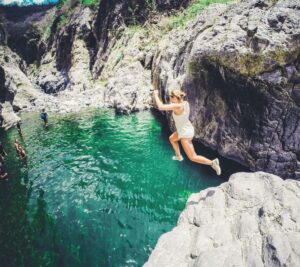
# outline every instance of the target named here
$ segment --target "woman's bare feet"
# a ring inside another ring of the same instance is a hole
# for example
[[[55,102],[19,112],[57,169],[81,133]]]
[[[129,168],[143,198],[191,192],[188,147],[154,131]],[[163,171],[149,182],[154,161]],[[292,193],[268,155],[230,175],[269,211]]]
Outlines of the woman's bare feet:
[[[217,175],[220,175],[221,173],[221,168],[220,167],[218,158],[217,158],[213,160],[212,163],[211,167],[216,171]]]
[[[172,157],[173,160],[182,161],[185,159],[181,156],[182,155],[176,156],[176,155]]]

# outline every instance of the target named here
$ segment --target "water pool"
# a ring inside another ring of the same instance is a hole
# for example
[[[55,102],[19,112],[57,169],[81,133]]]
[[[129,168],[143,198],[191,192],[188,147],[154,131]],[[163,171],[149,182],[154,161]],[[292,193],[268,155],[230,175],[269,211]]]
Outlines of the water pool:
[[[167,130],[162,126],[163,121],[151,112],[142,112],[126,116],[118,116],[111,110],[91,110],[76,114],[50,116],[49,129],[44,129],[38,114],[22,114],[23,138],[19,138],[15,128],[2,136],[4,146],[9,153],[6,159],[6,170],[9,174],[9,180],[0,184],[0,261],[3,266],[140,266],[145,262],[160,236],[174,227],[189,195],[211,186],[216,186],[225,181],[228,175],[217,177],[209,167],[193,164],[186,159],[182,162],[172,161],[173,151],[169,143]],[[17,136],[28,153],[28,162],[21,162],[14,151],[13,142]]]

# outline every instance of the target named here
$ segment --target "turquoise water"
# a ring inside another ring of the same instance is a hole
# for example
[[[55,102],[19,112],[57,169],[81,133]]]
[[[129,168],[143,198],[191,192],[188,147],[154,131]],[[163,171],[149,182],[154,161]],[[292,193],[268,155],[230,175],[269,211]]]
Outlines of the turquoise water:
[[[47,5],[56,4],[60,1],[58,0],[0,0],[0,7],[1,5],[5,6],[9,6],[13,5],[22,6],[41,5]]]
[[[19,138],[28,155],[28,162],[21,162],[13,148],[13,139],[19,136],[14,128],[2,137],[5,148],[10,153],[6,160],[6,169],[9,174],[9,181],[0,182],[0,258],[1,266],[140,266],[145,262],[160,236],[174,227],[189,195],[211,186],[216,186],[225,181],[226,177],[217,177],[209,167],[194,164],[185,159],[182,163],[171,160],[173,152],[168,140],[168,133],[162,126],[162,122],[150,112],[142,112],[127,116],[119,116],[109,109],[104,111],[88,111],[78,114],[50,116],[49,129],[45,130],[37,114],[23,114],[23,138]]]

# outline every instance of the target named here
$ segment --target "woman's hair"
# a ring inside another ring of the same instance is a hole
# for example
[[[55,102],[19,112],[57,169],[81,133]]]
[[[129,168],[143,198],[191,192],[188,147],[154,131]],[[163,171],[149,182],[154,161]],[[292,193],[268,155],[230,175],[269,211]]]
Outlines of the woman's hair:
[[[183,100],[186,95],[187,94],[182,91],[183,90],[177,89],[173,89],[171,92],[170,96],[172,97],[173,96],[180,100]]]

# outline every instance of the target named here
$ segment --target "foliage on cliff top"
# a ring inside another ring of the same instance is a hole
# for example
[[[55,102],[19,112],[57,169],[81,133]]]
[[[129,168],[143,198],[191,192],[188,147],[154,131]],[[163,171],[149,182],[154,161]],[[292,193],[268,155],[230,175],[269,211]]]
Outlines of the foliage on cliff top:
[[[58,5],[58,9],[60,9],[64,7],[65,6],[70,6],[68,7],[73,8],[79,5],[86,6],[92,8],[97,8],[99,5],[101,0],[60,0]]]
[[[194,0],[188,7],[188,8],[183,11],[178,12],[178,14],[173,17],[172,22],[170,26],[173,28],[179,27],[182,26],[188,21],[192,19],[201,11],[206,7],[210,5],[210,4],[219,3],[225,4],[233,0]]]

